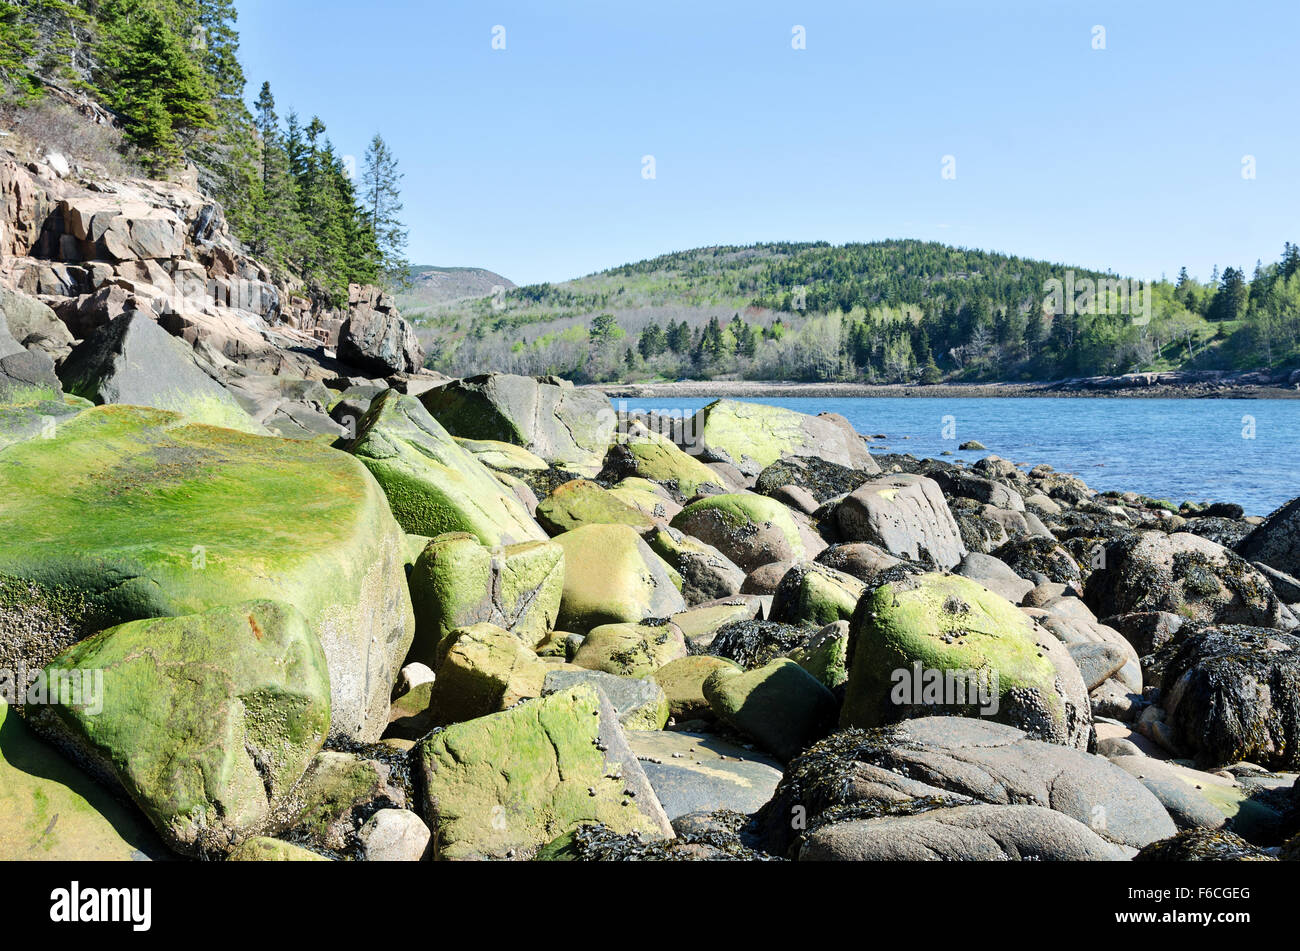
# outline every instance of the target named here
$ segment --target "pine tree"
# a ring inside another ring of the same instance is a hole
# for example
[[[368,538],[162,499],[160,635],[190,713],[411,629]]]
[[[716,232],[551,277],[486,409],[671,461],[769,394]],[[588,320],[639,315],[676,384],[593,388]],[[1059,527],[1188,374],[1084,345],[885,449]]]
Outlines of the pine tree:
[[[398,161],[381,135],[376,134],[367,151],[362,186],[365,222],[373,237],[378,254],[379,268],[384,281],[390,285],[403,285],[408,282],[410,266],[404,255],[408,234],[401,221],[400,214],[403,208],[399,185],[404,176],[398,170]]]

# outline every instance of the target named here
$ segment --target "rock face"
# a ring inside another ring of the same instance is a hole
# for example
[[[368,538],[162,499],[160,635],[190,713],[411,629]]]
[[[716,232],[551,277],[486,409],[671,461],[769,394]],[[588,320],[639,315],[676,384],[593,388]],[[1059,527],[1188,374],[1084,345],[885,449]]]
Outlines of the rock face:
[[[410,657],[435,669],[443,656],[443,643],[455,629],[487,622],[507,630],[529,649],[538,646],[555,627],[563,591],[564,549],[553,542],[526,542],[501,548],[487,548],[469,533],[451,533],[428,541],[410,570],[409,580],[417,630]]]
[[[152,318],[138,311],[128,311],[94,333],[74,349],[59,370],[66,391],[99,404],[121,404],[151,407],[178,413],[199,422],[250,432],[266,433],[241,407],[234,397],[196,366],[192,350],[162,329]]]
[[[513,495],[509,494],[487,469],[460,447],[415,398],[390,390],[375,398],[359,425],[357,437],[344,446],[365,464],[386,494],[395,517],[405,532],[432,537],[451,532],[468,532],[490,546],[545,539],[545,534]]]
[[[320,446],[195,425],[163,411],[117,406],[90,409],[58,427],[52,437],[9,446],[0,465],[0,521],[8,527],[0,537],[0,666],[36,668],[79,639],[125,621],[192,614],[244,600],[275,599],[297,606],[322,645],[329,665],[334,734],[366,740],[376,740],[387,722],[390,689],[413,636],[414,623],[401,558],[401,534],[378,487],[354,458]]]
[[[983,717],[1014,726],[1042,740],[1087,749],[1091,735],[1091,709],[1081,676],[1065,648],[1008,601],[970,580],[953,575],[921,575],[882,585],[864,597],[852,621],[854,643],[841,726],[874,727],[906,717],[945,715]]]
[[[526,859],[550,841],[582,824],[599,822],[616,832],[639,832],[653,838],[672,838],[670,823],[626,740],[611,706],[594,687],[580,686],[430,735],[418,748],[418,767],[423,783],[426,815],[431,821],[435,859]]]
[[[1267,579],[1240,556],[1207,539],[1187,533],[1146,532],[1111,543],[1105,550],[1105,566],[1089,575],[1085,594],[1089,605],[1102,617],[1138,612],[1163,611],[1206,623],[1278,626],[1282,619],[1282,606]]]
[[[414,373],[423,366],[424,354],[411,325],[399,315],[391,297],[374,287],[353,285],[349,289],[349,312],[339,334],[338,353],[341,360],[375,376],[385,376],[396,373]]]
[[[1236,551],[1250,561],[1259,561],[1277,570],[1292,576],[1300,576],[1300,498],[1295,498],[1282,506],[1237,545]]]
[[[1132,776],[1098,756],[1028,738],[1023,732],[1000,724],[963,718],[929,717],[879,729],[842,731],[815,745],[790,763],[775,797],[756,817],[767,850],[783,855],[798,847],[798,833],[789,821],[796,807],[802,807],[810,834],[841,817],[859,819],[889,816],[927,815],[934,808],[985,804],[995,806],[1037,806],[1060,812],[1111,842],[1134,849],[1175,834],[1175,825],[1154,795]]]
[[[880,470],[862,440],[840,417],[824,416],[813,417],[783,408],[720,399],[699,411],[686,429],[687,451],[699,455],[705,462],[720,462],[735,465],[747,476],[755,476],[784,456],[814,456],[844,467],[874,473]]]
[[[1300,637],[1269,629],[1234,626],[1220,626],[1186,634],[1162,649],[1171,655],[1164,672],[1162,702],[1178,745],[1195,753],[1199,764],[1206,767],[1227,765],[1244,760],[1281,769],[1295,770],[1300,764]]]
[[[496,440],[522,446],[553,465],[592,477],[600,470],[614,432],[616,417],[608,401],[599,393],[577,390],[570,385],[505,374],[490,374],[458,380],[430,390],[421,396],[424,405],[451,434],[462,438]]]
[[[130,806],[122,803],[52,747],[36,738],[0,695],[0,861],[125,861],[165,857],[167,852],[145,820]]]
[[[845,541],[869,542],[896,556],[916,561],[927,561],[942,569],[949,569],[958,564],[967,552],[952,514],[937,483],[923,476],[903,473],[875,478],[857,489],[836,508],[836,519]]]
[[[102,691],[85,690],[73,701],[38,707],[33,721],[93,771],[122,785],[172,847],[187,854],[223,853],[266,821],[278,800],[296,783],[324,742],[330,726],[330,677],[321,645],[301,614],[288,605],[263,601],[216,609],[205,614],[130,622],[79,643],[56,659],[46,671],[76,684],[102,675]]]
[[[554,541],[563,548],[565,555],[564,587],[557,623],[560,629],[582,634],[604,624],[635,623],[650,617],[663,618],[684,610],[686,605],[669,568],[630,527],[623,525],[588,525],[557,536]]]
[[[62,392],[52,359],[38,350],[26,350],[12,334],[4,318],[0,316],[0,398],[7,401],[21,397],[29,398],[34,394],[38,393],[48,398],[56,396]]]

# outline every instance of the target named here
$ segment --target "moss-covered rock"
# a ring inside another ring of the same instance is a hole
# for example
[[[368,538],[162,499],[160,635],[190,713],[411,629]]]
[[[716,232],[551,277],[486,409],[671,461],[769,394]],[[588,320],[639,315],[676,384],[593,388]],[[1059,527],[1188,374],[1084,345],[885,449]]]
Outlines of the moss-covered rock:
[[[511,633],[495,625],[483,623],[457,630],[450,636],[444,658],[437,669],[437,676],[431,691],[431,710],[435,724],[457,723],[506,709],[523,699],[541,696],[545,674],[552,668]]]
[[[850,626],[848,622],[839,621],[827,625],[804,645],[789,652],[788,656],[807,671],[825,686],[833,691],[848,682],[848,661],[847,654]]]
[[[959,576],[930,574],[911,577],[878,587],[863,598],[851,623],[853,642],[846,696],[840,723],[846,727],[876,727],[905,717],[947,715],[984,717],[1020,728],[1039,739],[1086,748],[1091,734],[1091,713],[1082,679],[1064,647],[1014,605],[975,582]]]
[[[329,664],[334,733],[374,740],[387,725],[390,690],[413,637],[414,622],[402,564],[402,535],[377,484],[353,457],[310,443],[262,437],[190,423],[175,414],[137,407],[105,406],[86,410],[45,438],[11,445],[0,458],[0,586],[0,667],[40,667],[77,640],[114,625],[140,619],[194,614],[232,603],[263,599],[285,601],[297,607],[322,645]]]
[[[703,683],[703,692],[716,716],[754,739],[762,748],[784,761],[798,754],[805,746],[824,736],[834,728],[838,708],[835,699],[828,689],[792,660],[782,658],[749,672],[720,667]]]
[[[64,399],[60,399],[51,391],[26,390],[20,393],[12,393],[0,401],[0,449],[30,439],[52,437],[59,426],[78,415],[83,407],[71,405]]]
[[[657,524],[667,524],[681,509],[681,505],[669,497],[666,491],[653,482],[642,478],[629,477],[617,482],[608,489],[608,493],[615,498],[635,508]]]
[[[647,677],[671,661],[687,656],[687,648],[683,632],[674,624],[651,625],[622,623],[605,625],[592,629],[574,655],[573,662],[577,666],[623,676],[636,677]]]
[[[766,564],[815,557],[825,545],[817,547],[806,529],[802,530],[789,508],[774,499],[752,494],[735,493],[718,495],[698,500],[685,507],[671,522],[673,527],[714,547],[748,573]]]
[[[669,439],[638,424],[633,424],[628,434],[619,438],[607,455],[602,476],[612,481],[633,477],[645,479],[664,487],[679,502],[684,502],[697,495],[723,493],[728,490],[721,477],[696,457],[685,452]]]
[[[279,835],[288,840],[337,855],[356,856],[361,852],[360,830],[373,814],[381,809],[406,807],[406,794],[400,783],[393,783],[391,769],[386,763],[355,753],[330,750],[319,753],[278,811],[276,822]]]
[[[545,471],[550,467],[547,462],[521,446],[499,441],[456,438],[456,443],[472,455],[482,464],[488,468],[498,472]]]
[[[543,695],[561,692],[583,684],[588,684],[601,690],[616,712],[622,727],[627,731],[656,731],[664,729],[670,715],[670,704],[665,692],[653,678],[628,677],[569,665],[548,670],[544,681]]]
[[[544,533],[513,494],[503,487],[493,474],[457,443],[415,398],[390,390],[377,397],[360,423],[357,437],[343,446],[363,462],[383,488],[396,518],[406,532],[434,537],[448,532],[469,532],[491,546],[545,539]]]
[[[123,861],[165,857],[168,853],[147,822],[133,807],[116,800],[112,794],[31,732],[0,695],[0,861]]]
[[[747,475],[756,476],[766,467],[787,456],[814,456],[842,466],[874,472],[880,471],[862,440],[842,418],[829,416],[813,417],[784,408],[729,400],[718,400],[698,412],[690,425],[692,448],[698,448],[703,461],[732,463]]]
[[[540,644],[555,625],[563,592],[564,549],[553,542],[525,542],[500,548],[488,548],[468,533],[450,533],[429,541],[413,565],[409,579],[417,631],[409,657],[436,669],[442,658],[446,639],[456,629],[487,622],[510,631],[524,646],[532,648]]]
[[[770,616],[775,621],[790,624],[824,626],[838,620],[850,620],[866,587],[865,584],[852,576],[815,562],[806,562],[794,566],[783,578],[774,595]]]
[[[427,737],[417,749],[425,801],[425,816],[433,830],[436,859],[529,859],[546,843],[584,824],[600,822],[620,833],[640,832],[653,837],[672,837],[671,826],[627,743],[611,706],[595,688],[586,685],[518,705],[510,710],[450,727]]]
[[[651,677],[663,690],[668,700],[671,716],[680,721],[699,719],[714,719],[714,714],[703,691],[703,685],[713,673],[725,668],[740,671],[740,667],[730,660],[708,655],[693,655],[669,662],[654,672]]]
[[[251,602],[192,616],[129,622],[76,644],[46,669],[48,677],[79,684],[102,676],[102,688],[59,696],[59,702],[33,708],[32,721],[104,780],[121,784],[172,847],[187,853],[222,852],[264,823],[277,803],[300,778],[329,733],[329,676],[321,645],[303,617],[292,606],[274,602]]]
[[[634,529],[625,525],[587,525],[556,536],[554,540],[565,552],[564,586],[557,626],[582,635],[604,624],[640,621],[652,617],[666,617],[684,610],[686,605],[680,591],[680,577],[652,551]]]
[[[658,529],[647,537],[647,542],[653,551],[678,572],[682,580],[682,593],[688,604],[694,605],[733,596],[739,593],[746,579],[745,572],[716,548],[674,528],[665,526]]]
[[[642,535],[654,530],[655,522],[636,507],[622,500],[593,482],[586,480],[573,480],[558,487],[537,506],[537,520],[548,533],[556,535],[587,525],[606,524],[628,525]]]
[[[227,856],[227,861],[236,862],[269,862],[330,861],[327,857],[290,843],[269,837],[253,837],[246,840]]]
[[[753,620],[762,612],[763,603],[757,596],[740,595],[701,604],[672,616],[671,620],[680,627],[692,650],[705,651],[710,647],[717,633],[728,625]]]

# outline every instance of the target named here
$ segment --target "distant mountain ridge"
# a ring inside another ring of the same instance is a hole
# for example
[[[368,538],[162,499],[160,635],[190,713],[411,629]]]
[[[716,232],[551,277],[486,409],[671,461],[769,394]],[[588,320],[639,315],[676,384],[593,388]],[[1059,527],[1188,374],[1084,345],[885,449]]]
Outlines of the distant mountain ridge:
[[[397,294],[397,302],[403,313],[415,313],[431,307],[477,298],[490,297],[500,288],[509,291],[516,288],[516,284],[500,274],[483,268],[471,267],[449,267],[426,265],[418,265],[411,268],[411,285]]]

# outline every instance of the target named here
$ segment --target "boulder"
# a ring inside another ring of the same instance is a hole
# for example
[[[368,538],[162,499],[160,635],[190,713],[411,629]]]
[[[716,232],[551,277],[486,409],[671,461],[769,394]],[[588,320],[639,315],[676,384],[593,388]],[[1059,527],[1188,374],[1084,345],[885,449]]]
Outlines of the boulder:
[[[697,458],[683,451],[672,441],[637,424],[633,424],[628,434],[619,437],[607,454],[601,476],[603,480],[614,482],[631,477],[645,479],[664,487],[678,503],[683,503],[698,495],[723,493],[729,490],[723,479]]]
[[[172,847],[186,854],[224,853],[241,839],[257,832],[283,797],[293,788],[325,741],[330,727],[330,679],[321,645],[302,614],[287,604],[259,601],[215,609],[204,614],[129,622],[76,644],[45,669],[48,676],[82,687],[32,711],[32,721],[96,776],[126,791]]]
[[[343,446],[368,468],[386,494],[397,521],[409,533],[432,537],[451,532],[470,532],[486,545],[493,546],[545,539],[545,534],[514,497],[431,417],[416,398],[390,390],[375,398],[359,425],[357,438]]]
[[[263,862],[330,861],[327,857],[297,845],[270,837],[258,836],[246,839],[228,855],[226,861],[233,862]]]
[[[687,647],[683,633],[675,624],[669,623],[661,625],[617,623],[599,626],[589,632],[573,657],[573,662],[576,666],[626,677],[647,677],[670,662],[687,656]]]
[[[669,526],[659,528],[646,539],[649,547],[677,572],[683,582],[681,592],[688,605],[696,605],[733,596],[739,593],[745,581],[745,572],[716,548]]]
[[[422,861],[428,852],[431,835],[429,828],[418,815],[408,810],[388,808],[375,812],[362,828],[359,834],[363,860],[388,862],[401,861]]]
[[[405,789],[389,764],[357,753],[330,750],[319,753],[277,813],[275,824],[277,835],[319,850],[350,857],[359,855],[362,847],[359,834],[364,823],[378,809],[403,808],[407,805]]]
[[[400,373],[414,373],[423,367],[424,355],[412,325],[401,317],[391,299],[376,288],[369,286],[359,288],[354,286],[350,290],[349,314],[340,331],[337,352],[341,361],[377,377]]]
[[[37,339],[49,340],[54,350],[63,355],[69,351],[74,341],[73,335],[50,307],[35,298],[0,287],[0,322],[6,323],[10,335],[19,345],[30,345],[30,341]]]
[[[1082,823],[1062,813],[1037,805],[971,805],[934,809],[917,815],[841,821],[820,827],[809,835],[798,852],[799,861],[1121,861],[1128,856]]]
[[[973,552],[967,554],[957,566],[953,569],[953,573],[973,580],[1017,605],[1035,587],[1034,583],[1022,577],[1003,561],[991,555]]]
[[[721,494],[700,499],[686,506],[672,521],[673,527],[714,547],[746,572],[774,562],[815,558],[825,546],[807,526],[801,526],[790,509],[773,499],[753,494]]]
[[[852,621],[853,646],[841,726],[874,727],[906,717],[946,715],[983,717],[1014,726],[1040,739],[1086,749],[1092,734],[1090,705],[1080,674],[1064,647],[1008,601],[975,582],[957,575],[929,575],[911,577],[879,586],[864,597]]]
[[[764,598],[752,595],[738,595],[696,605],[671,617],[672,622],[680,627],[692,649],[707,650],[720,630],[730,624],[757,619],[764,612]]]
[[[774,595],[770,615],[773,621],[790,624],[822,627],[835,621],[851,619],[866,586],[862,582],[852,576],[815,562],[805,562],[792,567],[779,584]]]
[[[410,657],[435,669],[442,659],[445,639],[456,629],[487,622],[510,631],[526,648],[536,648],[554,628],[559,612],[565,576],[564,549],[556,543],[534,541],[494,548],[483,546],[475,536],[464,532],[442,535],[426,542],[408,573],[415,618],[415,635]]]
[[[707,648],[710,654],[728,659],[747,669],[756,669],[808,643],[815,632],[809,628],[771,621],[754,619],[732,622],[718,629]]]
[[[0,319],[0,402],[31,402],[37,399],[54,400],[61,396],[62,390],[52,359],[42,351],[25,349],[10,333],[6,324]]]
[[[559,485],[537,507],[536,520],[552,536],[560,534],[585,525],[602,524],[628,525],[643,536],[656,529],[654,520],[593,482],[580,479]]]
[[[848,658],[847,654],[851,628],[849,622],[841,620],[826,625],[804,645],[792,650],[786,655],[796,662],[825,686],[834,691],[848,681]]]
[[[651,677],[662,689],[667,698],[671,717],[680,722],[697,719],[713,719],[714,715],[703,692],[703,685],[713,673],[722,668],[741,670],[731,660],[707,655],[692,655],[671,661],[653,672]]]
[[[782,458],[768,466],[758,475],[754,488],[761,494],[777,497],[783,492],[804,493],[816,503],[813,507],[852,492],[881,471],[872,458],[870,467],[850,468],[813,456],[791,456]]]
[[[1256,847],[1232,832],[1191,828],[1183,831],[1172,837],[1150,844],[1142,849],[1132,860],[1143,862],[1178,862],[1277,861],[1274,856]]]
[[[686,449],[707,462],[723,462],[735,465],[746,475],[753,476],[784,457],[811,456],[849,468],[875,472],[880,471],[864,442],[841,417],[810,416],[779,407],[723,399],[701,409],[686,427]]]
[[[557,626],[563,630],[584,634],[601,625],[667,617],[684,610],[687,605],[674,581],[673,570],[653,552],[631,527],[624,525],[588,525],[556,536],[554,540],[565,552],[564,585]]]
[[[192,349],[166,332],[150,316],[138,311],[129,311],[97,330],[74,350],[58,370],[66,391],[97,403],[145,406],[178,413],[201,423],[255,433],[266,433],[243,409],[237,399],[196,366]]]
[[[958,564],[966,553],[957,525],[938,485],[924,476],[901,473],[874,478],[865,483],[841,502],[836,509],[836,520],[844,540],[869,542],[900,558],[928,562],[944,570]]]
[[[510,443],[493,440],[487,440],[456,438],[456,442],[485,466],[497,472],[538,472],[545,471],[550,467],[547,462],[524,448]]]
[[[750,736],[759,746],[782,760],[789,760],[808,745],[833,729],[837,711],[835,698],[826,687],[792,660],[782,658],[754,670],[741,671],[730,668],[719,668],[703,683],[703,693],[715,715],[734,728]]]
[[[601,671],[566,666],[548,671],[545,676],[542,696],[562,692],[586,683],[599,689],[607,698],[617,714],[624,731],[658,731],[663,729],[670,717],[670,704],[665,692],[655,680],[616,675]]]
[[[762,754],[724,741],[706,733],[642,731],[628,734],[627,740],[669,818],[675,821],[684,816],[720,810],[743,814],[754,813],[771,798],[782,776],[781,764]]]
[[[510,710],[459,724],[430,735],[418,745],[416,765],[424,796],[424,814],[433,829],[435,859],[529,859],[545,844],[585,823],[601,823],[617,833],[639,832],[653,838],[672,838],[672,827],[624,736],[610,703],[595,688],[585,685],[524,703]]]
[[[1088,604],[1101,616],[1139,612],[1160,611],[1178,614],[1187,619],[1206,623],[1277,627],[1282,623],[1284,609],[1266,578],[1238,555],[1209,540],[1187,533],[1167,534],[1155,531],[1132,535],[1109,544],[1105,550],[1104,565],[1089,576],[1085,593]]]
[[[1272,568],[1291,576],[1300,577],[1300,498],[1295,498],[1280,507],[1236,545],[1236,552],[1251,561],[1260,561]]]
[[[1179,746],[1193,752],[1199,765],[1212,768],[1246,760],[1274,768],[1295,770],[1300,764],[1300,637],[1265,628],[1222,625],[1184,634],[1161,650],[1171,656],[1164,669],[1161,703],[1166,712],[1165,721]]]
[[[430,694],[430,707],[433,725],[442,725],[470,720],[510,708],[522,700],[540,696],[549,665],[508,631],[487,622],[454,631],[450,636]]]
[[[51,438],[26,441],[6,448],[0,472],[0,520],[8,529],[0,538],[0,667],[42,667],[60,651],[88,635],[127,621],[187,615],[242,601],[272,599],[297,606],[322,645],[328,663],[333,733],[367,741],[377,739],[388,721],[389,693],[413,637],[414,622],[402,564],[403,537],[379,488],[354,458],[316,444],[261,437],[191,423],[174,414],[139,407],[107,406],[88,409],[58,426]]]
[[[1082,572],[1079,564],[1069,552],[1052,538],[1037,536],[1026,536],[1012,539],[993,550],[992,555],[1002,561],[1018,576],[1035,582],[1050,581],[1082,589]]]
[[[843,730],[816,744],[790,763],[776,794],[755,819],[766,850],[784,856],[798,845],[799,830],[792,826],[791,816],[802,815],[809,831],[847,813],[859,819],[921,813],[938,806],[1035,806],[1053,809],[1086,826],[1112,843],[1135,849],[1174,834],[1176,827],[1155,796],[1133,777],[1101,757],[1076,749],[1032,739],[1019,730],[986,720],[930,716],[872,730]]]
[[[551,464],[593,477],[600,470],[614,433],[616,413],[602,394],[519,375],[487,374],[454,381],[427,391],[420,397],[427,408],[453,436],[474,439],[490,439],[522,446]]]
[[[0,683],[0,742],[0,862],[43,860],[70,862],[108,862],[166,858],[169,854],[145,819],[131,806],[125,804],[32,733],[6,702],[4,695],[10,684]]]

